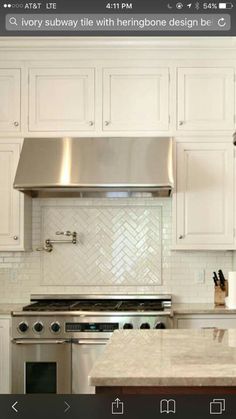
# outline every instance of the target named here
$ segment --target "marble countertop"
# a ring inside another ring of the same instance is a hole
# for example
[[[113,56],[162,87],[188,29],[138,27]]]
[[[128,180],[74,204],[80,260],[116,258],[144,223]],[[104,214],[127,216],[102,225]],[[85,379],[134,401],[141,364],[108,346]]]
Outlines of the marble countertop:
[[[99,386],[212,386],[236,386],[236,329],[222,330],[169,330],[123,330],[115,331],[104,352],[95,363],[89,378],[90,385]]]
[[[236,314],[236,309],[229,309],[228,307],[224,306],[216,306],[213,304],[207,303],[203,303],[175,304],[175,302],[172,306],[173,313],[174,315],[181,314]]]

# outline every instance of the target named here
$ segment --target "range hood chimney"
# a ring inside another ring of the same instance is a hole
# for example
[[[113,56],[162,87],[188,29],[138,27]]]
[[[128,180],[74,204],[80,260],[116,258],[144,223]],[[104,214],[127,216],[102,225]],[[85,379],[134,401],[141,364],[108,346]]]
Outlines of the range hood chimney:
[[[119,196],[126,193],[137,192],[149,192],[158,196],[169,196],[173,186],[173,174],[172,139],[167,137],[163,138],[66,138],[28,138],[24,141],[13,187],[20,191],[36,196],[74,196],[97,192],[112,196],[114,192]]]

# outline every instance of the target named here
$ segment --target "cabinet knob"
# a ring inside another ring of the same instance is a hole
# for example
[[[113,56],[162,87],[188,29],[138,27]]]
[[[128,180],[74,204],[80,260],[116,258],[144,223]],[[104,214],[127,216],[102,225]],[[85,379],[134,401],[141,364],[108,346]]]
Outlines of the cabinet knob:
[[[184,121],[179,121],[179,125],[182,126],[184,123]]]
[[[109,121],[105,121],[105,126],[107,126],[111,123]]]
[[[15,127],[18,127],[19,126],[19,122],[17,121],[15,121],[14,124]]]
[[[185,236],[181,235],[180,234],[179,239],[183,239],[184,237]]]
[[[14,241],[15,240],[18,240],[18,236],[14,235],[16,236],[13,236]]]
[[[93,126],[94,124],[94,122],[93,121],[89,121],[89,126]]]

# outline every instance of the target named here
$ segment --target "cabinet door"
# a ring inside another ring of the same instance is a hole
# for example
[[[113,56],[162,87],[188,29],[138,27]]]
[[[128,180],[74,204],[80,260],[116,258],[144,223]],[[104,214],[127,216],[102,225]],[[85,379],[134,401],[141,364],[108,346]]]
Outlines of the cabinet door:
[[[13,183],[20,152],[20,143],[11,144],[13,143],[2,143],[0,139],[0,203],[1,201],[0,210],[0,250],[7,250],[8,246],[19,246],[20,226],[20,193],[13,189]]]
[[[236,328],[236,318],[231,318],[227,317],[227,314],[222,317],[211,316],[207,317],[199,317],[179,318],[177,321],[178,329],[186,329],[205,328],[223,328],[227,329],[232,328]]]
[[[103,95],[103,129],[109,131],[145,131],[168,130],[169,110],[168,111],[169,101],[169,94],[168,90],[169,80],[169,73],[167,68],[117,68],[113,69],[104,69],[103,78],[103,86],[104,90]]]
[[[234,68],[178,68],[178,130],[230,130],[234,128]]]
[[[9,319],[0,319],[0,394],[9,394],[10,392],[10,323]]]
[[[94,129],[94,69],[83,68],[75,69],[47,69],[44,68],[40,69],[30,69],[29,94],[29,131],[64,131],[83,130],[90,131]]]
[[[0,131],[19,132],[20,130],[20,113],[21,109],[20,100],[20,84],[21,80],[20,73],[20,69],[0,69]]]
[[[176,238],[177,244],[183,245],[190,244],[198,244],[200,249],[203,245],[233,244],[233,151],[233,145],[229,143],[178,143],[177,148],[176,211],[174,218],[176,217]]]

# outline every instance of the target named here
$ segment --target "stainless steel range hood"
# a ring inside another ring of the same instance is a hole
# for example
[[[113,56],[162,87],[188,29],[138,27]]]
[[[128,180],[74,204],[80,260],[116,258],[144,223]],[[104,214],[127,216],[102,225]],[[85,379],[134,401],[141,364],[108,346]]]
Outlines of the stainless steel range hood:
[[[169,196],[173,185],[172,138],[157,138],[39,138],[25,139],[22,150],[14,182],[14,188],[34,196],[49,196],[53,195],[60,196],[70,196],[96,192],[110,194],[116,192],[117,196],[133,192],[149,192],[155,195]]]

